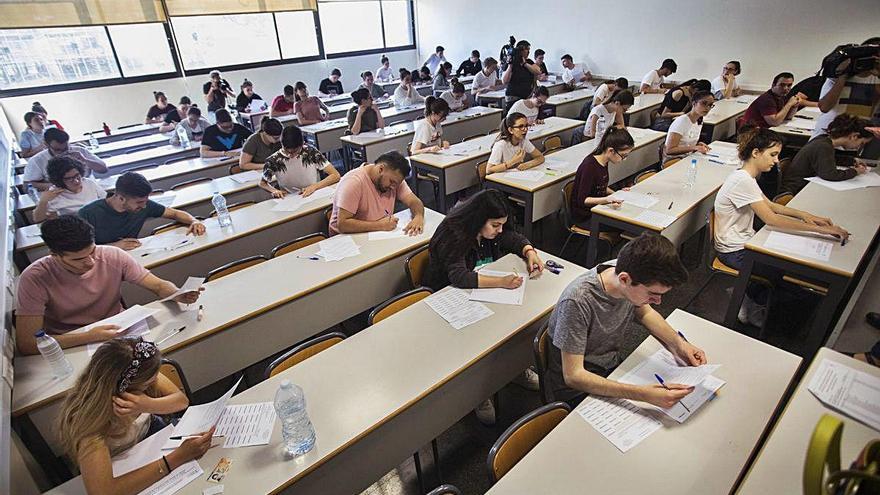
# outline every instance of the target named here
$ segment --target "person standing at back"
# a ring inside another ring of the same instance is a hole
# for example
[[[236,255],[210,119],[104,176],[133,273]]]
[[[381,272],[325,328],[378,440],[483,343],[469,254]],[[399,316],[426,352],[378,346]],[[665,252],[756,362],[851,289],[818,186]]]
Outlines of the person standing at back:
[[[431,74],[435,74],[441,65],[447,62],[445,58],[444,51],[445,51],[444,47],[438,45],[436,48],[434,53],[430,55],[426,61],[424,62],[423,67],[427,67]]]
[[[677,63],[672,59],[665,59],[662,63],[660,68],[648,72],[644,77],[641,83],[640,92],[648,94],[653,93],[661,94],[667,92],[662,86],[665,82],[665,78],[669,76],[677,71]]]
[[[527,40],[520,40],[516,45],[513,57],[510,63],[502,76],[502,80],[506,85],[507,108],[519,99],[528,98],[536,85],[537,78],[541,73],[540,68],[532,60],[528,58],[531,46]]]

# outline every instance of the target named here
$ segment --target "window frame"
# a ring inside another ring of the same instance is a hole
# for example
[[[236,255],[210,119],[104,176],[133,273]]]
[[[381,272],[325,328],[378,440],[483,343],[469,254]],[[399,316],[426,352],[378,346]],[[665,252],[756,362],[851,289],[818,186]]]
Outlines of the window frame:
[[[410,31],[413,42],[408,45],[354,51],[342,52],[324,55],[327,60],[356,56],[376,54],[383,54],[401,51],[412,50],[416,48],[415,41],[416,37],[415,28],[415,17],[414,4],[415,0],[408,0],[410,19]],[[380,2],[380,28],[384,47],[386,45],[386,41],[384,25],[384,11],[381,7],[382,0],[373,0]],[[320,30],[320,5],[324,2],[317,1],[318,9],[316,12],[317,25]],[[323,43],[321,42],[322,54],[323,52]]]

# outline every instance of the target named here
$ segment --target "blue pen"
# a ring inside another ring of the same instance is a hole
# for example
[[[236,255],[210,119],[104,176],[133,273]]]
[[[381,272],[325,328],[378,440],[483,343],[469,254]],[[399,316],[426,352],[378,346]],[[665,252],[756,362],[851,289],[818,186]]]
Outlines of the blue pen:
[[[310,260],[317,261],[320,259],[319,257],[315,256],[299,256],[298,254],[297,258]]]
[[[657,374],[653,374],[663,388],[667,390],[671,390],[665,385],[665,383],[662,377]],[[691,412],[689,408],[687,408],[681,401],[679,401],[679,405],[680,403],[686,410],[689,414]]]

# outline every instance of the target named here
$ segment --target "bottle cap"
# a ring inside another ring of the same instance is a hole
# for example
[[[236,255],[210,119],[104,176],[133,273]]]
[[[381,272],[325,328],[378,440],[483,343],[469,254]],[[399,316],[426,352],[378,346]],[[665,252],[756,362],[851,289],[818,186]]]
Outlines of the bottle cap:
[[[38,338],[46,336],[46,332],[42,329],[38,331],[33,335]]]
[[[282,381],[280,385],[280,388],[285,389],[291,388],[292,387],[292,383],[288,379],[287,381],[286,379]]]

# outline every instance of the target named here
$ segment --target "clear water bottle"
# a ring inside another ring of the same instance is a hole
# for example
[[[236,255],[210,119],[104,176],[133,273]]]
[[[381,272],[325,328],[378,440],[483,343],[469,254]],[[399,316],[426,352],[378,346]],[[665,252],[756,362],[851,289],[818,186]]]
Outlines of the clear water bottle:
[[[27,195],[35,202],[33,203],[38,203],[39,201],[39,194],[35,187],[31,183],[27,184]]]
[[[73,366],[67,358],[57,341],[42,330],[35,332],[36,344],[39,351],[49,364],[55,377],[59,379],[63,379],[69,376],[73,371]]]
[[[190,142],[187,131],[183,127],[182,123],[178,123],[176,127],[176,132],[180,146],[187,148],[190,146]]]
[[[291,458],[307,453],[313,448],[316,440],[316,435],[306,409],[306,402],[303,389],[287,380],[283,380],[275,394],[274,405],[277,415],[282,424],[283,452],[286,457]]]
[[[212,199],[212,204],[217,214],[218,221],[221,228],[224,228],[232,225],[232,220],[229,212],[227,208],[227,204],[225,198],[219,192],[215,192]]]
[[[88,139],[90,148],[95,149],[99,148],[99,143],[97,139],[92,132],[89,132],[88,136],[90,137]]]
[[[691,189],[695,186],[697,177],[697,158],[692,158],[687,172],[686,181],[686,188]]]

